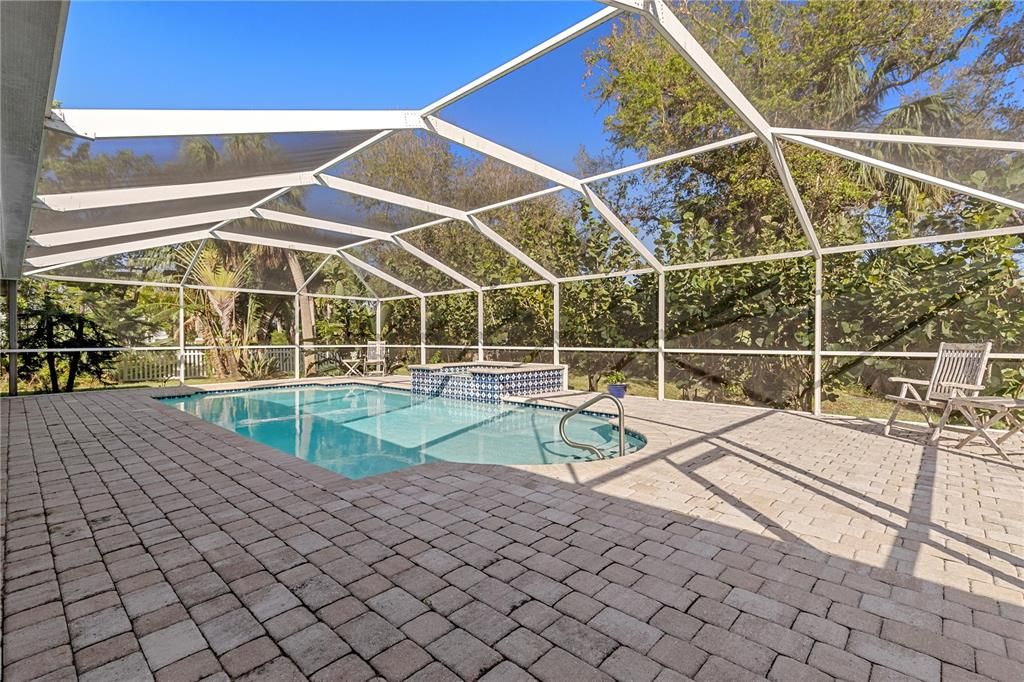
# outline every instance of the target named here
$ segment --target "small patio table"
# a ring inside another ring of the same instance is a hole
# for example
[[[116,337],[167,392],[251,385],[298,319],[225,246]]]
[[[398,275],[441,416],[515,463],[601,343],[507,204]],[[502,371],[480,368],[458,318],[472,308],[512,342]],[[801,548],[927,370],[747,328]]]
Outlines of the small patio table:
[[[962,448],[975,439],[980,437],[985,439],[1003,458],[1008,459],[1002,444],[1015,435],[1024,431],[1024,399],[995,396],[976,396],[972,397],[958,397],[950,399],[950,407],[960,412],[974,430],[957,444],[957,448]],[[1001,420],[1005,421],[1008,431],[995,440],[989,432],[990,427]],[[979,413],[988,412],[987,417]]]
[[[364,371],[363,360],[362,356],[356,355],[339,358],[341,364],[346,371],[344,376],[364,376]]]

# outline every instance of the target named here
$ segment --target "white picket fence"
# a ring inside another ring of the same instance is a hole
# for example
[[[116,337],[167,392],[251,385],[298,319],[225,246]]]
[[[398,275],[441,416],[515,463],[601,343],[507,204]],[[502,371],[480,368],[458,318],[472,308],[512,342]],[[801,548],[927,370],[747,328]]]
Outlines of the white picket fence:
[[[163,381],[178,377],[178,351],[154,351],[123,355],[116,364],[118,380],[123,383],[151,381]],[[185,379],[209,378],[213,373],[209,350],[192,349],[184,351]],[[251,352],[266,354],[274,359],[276,372],[290,374],[294,372],[294,349],[290,347],[255,350]]]

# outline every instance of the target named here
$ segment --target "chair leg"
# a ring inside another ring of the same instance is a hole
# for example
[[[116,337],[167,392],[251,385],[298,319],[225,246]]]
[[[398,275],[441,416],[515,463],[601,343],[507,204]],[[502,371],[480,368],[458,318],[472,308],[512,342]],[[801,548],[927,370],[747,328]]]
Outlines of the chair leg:
[[[885,426],[883,431],[885,435],[890,435],[891,428],[895,421],[898,414],[902,407],[901,403],[897,402],[894,406],[893,410]]]
[[[953,408],[953,401],[947,401],[940,418],[934,427],[928,441],[929,443],[934,444],[938,442],[942,431],[951,415]]]

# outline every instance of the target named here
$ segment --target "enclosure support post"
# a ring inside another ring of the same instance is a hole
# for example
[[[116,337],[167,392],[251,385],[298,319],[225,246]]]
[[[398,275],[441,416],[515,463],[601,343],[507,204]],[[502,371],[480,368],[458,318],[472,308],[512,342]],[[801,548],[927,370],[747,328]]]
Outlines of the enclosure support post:
[[[813,385],[812,408],[813,413],[817,415],[821,413],[822,387],[821,363],[822,359],[822,299],[823,261],[820,254],[815,258],[814,287],[814,322]]]
[[[178,365],[178,373],[179,385],[185,385],[186,377],[185,335],[184,293],[184,287],[179,284],[178,301],[178,328],[179,342]]]
[[[375,320],[375,341],[379,343],[382,339],[382,303],[379,299],[376,301]]]
[[[553,364],[561,364],[560,355],[560,285],[558,281],[552,283],[553,291],[553,335],[552,339],[553,345]],[[563,383],[562,390],[567,390],[568,386],[568,368],[563,374]]]
[[[302,362],[303,358],[301,348],[302,339],[301,336],[301,323],[300,316],[301,296],[297,292],[294,299],[294,311],[293,315],[294,339],[295,343],[294,350],[294,378],[299,380],[302,376]]]
[[[8,347],[15,351],[18,347],[18,313],[17,296],[18,280],[12,280],[7,281],[8,332]],[[18,353],[12,352],[8,354],[9,396],[16,396],[18,389],[17,369],[18,361]]]
[[[658,274],[658,325],[657,382],[658,400],[665,400],[665,359],[666,313],[666,277],[664,271]]]
[[[421,295],[420,300],[420,364],[426,364],[426,297]]]
[[[477,329],[478,333],[477,354],[477,360],[481,362],[484,360],[484,295],[482,290],[477,291]]]

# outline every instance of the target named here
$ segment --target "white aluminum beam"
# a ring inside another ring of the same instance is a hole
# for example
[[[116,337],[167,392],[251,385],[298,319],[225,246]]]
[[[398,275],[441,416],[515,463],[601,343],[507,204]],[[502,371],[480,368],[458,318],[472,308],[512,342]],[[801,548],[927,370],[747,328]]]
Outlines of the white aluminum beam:
[[[351,265],[367,272],[396,287],[413,295],[423,297],[424,293],[389,274],[357,258],[346,252],[338,251],[337,253]]]
[[[424,297],[434,297],[458,294],[464,294],[477,293],[476,291],[470,288],[462,288],[458,289],[452,289],[422,292]]]
[[[803,250],[732,258],[709,261],[701,261],[690,263],[677,264],[665,266],[665,270],[668,272],[743,264],[781,260],[812,256],[813,252],[809,250]]]
[[[464,286],[476,291],[481,291],[481,286],[464,275],[406,241],[396,236],[394,241],[405,250],[414,256],[443,273]]]
[[[419,299],[420,305],[420,364],[426,364],[426,348],[427,322],[426,297],[420,295]]]
[[[286,188],[316,184],[315,175],[308,172],[298,172],[266,175],[228,180],[143,187],[125,188],[39,195],[38,199],[49,209],[57,211],[83,210],[173,200]]]
[[[404,110],[154,110],[110,109],[53,109],[46,122],[47,127],[86,138],[116,138],[314,132],[331,132],[415,128],[421,127],[419,112]]]
[[[491,228],[474,216],[469,216],[469,223],[482,234],[489,239],[514,258],[518,260],[550,284],[554,284],[558,278],[534,260],[528,256]]]
[[[432,114],[449,105],[471,94],[509,73],[533,61],[619,14],[619,10],[612,8],[605,8],[588,17],[474,80],[464,86],[424,107],[420,112],[424,116]]]
[[[218,240],[288,249],[295,251],[302,251],[326,254],[336,254],[336,248],[283,239],[278,239],[240,233],[215,230],[211,233],[211,237]]]
[[[627,11],[634,12],[644,11],[645,5],[645,0],[601,0],[604,4]]]
[[[580,181],[575,177],[522,154],[433,116],[426,116],[425,120],[427,129],[451,141],[491,157],[513,165],[519,168],[568,188],[580,191]]]
[[[957,233],[944,234],[884,241],[879,242],[854,244],[822,248],[822,254],[827,255],[904,247],[905,246],[961,241],[1009,235],[1024,234],[1024,224],[1006,227]]]
[[[557,185],[520,196],[512,198],[467,211],[467,215],[481,215],[490,211],[507,206],[521,203],[550,194],[565,191],[564,187]]]
[[[765,142],[771,141],[771,130],[767,121],[691,34],[663,0],[650,0],[647,10],[639,14],[649,18],[656,29],[681,55],[698,74],[739,116]]]
[[[155,288],[180,289],[182,285],[169,282],[130,280],[62,275],[53,275],[39,274],[55,267],[65,267],[74,263],[66,263],[56,266],[52,266],[48,268],[41,268],[25,274],[40,279],[58,281],[105,284],[127,287],[131,286],[143,288]]]
[[[131,241],[109,246],[88,248],[56,254],[31,257],[25,260],[33,266],[41,268],[49,265],[68,264],[74,261],[92,260],[122,253],[204,239],[209,236],[209,230],[204,229],[191,232],[185,232],[176,235]],[[38,271],[34,270],[25,274],[31,274]]]
[[[208,239],[203,239],[196,247],[187,267],[182,275],[179,285],[183,286],[187,282],[198,260],[204,249]]]
[[[682,151],[651,159],[613,170],[604,172],[582,179],[581,182],[585,184],[594,182],[644,169],[650,167],[664,164],[723,148],[732,146],[757,139],[757,135],[752,132],[735,136]]]
[[[553,364],[560,364],[560,299],[561,287],[560,283],[556,282],[552,285],[553,303],[552,347],[553,359]],[[563,381],[562,390],[566,389],[565,380],[565,376],[568,372],[563,372]]]
[[[392,204],[455,219],[465,220],[466,212],[461,210],[402,194],[378,188],[327,174],[319,174],[315,176],[327,187],[338,190]]]
[[[608,205],[588,186],[582,185],[583,194],[595,209],[604,219],[641,257],[652,269],[659,273],[664,272],[664,267],[656,257],[630,228],[625,225]]]
[[[866,165],[870,166],[917,181],[942,187],[951,191],[963,194],[994,203],[1024,211],[1024,203],[996,195],[887,162],[808,138],[799,136],[793,136],[785,138],[808,147]]]
[[[295,293],[303,294],[308,286],[332,258],[337,258],[336,251],[324,259],[312,272],[298,289]]]
[[[484,329],[485,325],[484,304],[484,292],[478,289],[477,294],[477,360],[481,362],[484,360]]]
[[[812,413],[817,415],[821,413],[822,403],[822,384],[821,361],[823,344],[822,331],[823,299],[823,262],[820,256],[815,259],[814,284],[814,306],[813,329],[814,334],[813,349],[813,356]]]
[[[46,233],[32,235],[32,240],[41,246],[50,247],[100,240],[115,237],[131,237],[144,233],[208,224],[252,215],[247,207],[236,208],[196,213],[152,219]]]
[[[939,137],[933,136],[828,130],[793,128],[772,128],[773,135],[789,138],[801,136],[805,137],[857,141],[920,145],[928,146],[969,148],[1014,151],[1024,151],[1024,142],[988,139]]]
[[[548,286],[550,283],[545,280],[528,280],[530,281],[508,283],[482,286],[480,287],[484,291],[493,291],[527,287],[544,286]]]
[[[54,269],[71,266],[87,262],[93,258],[80,258],[68,261],[64,261],[44,267],[35,268],[29,271],[22,273],[26,276],[42,276],[38,274],[44,272]]]
[[[257,208],[248,213],[267,220],[302,226],[377,240],[393,241],[392,235],[386,232],[369,228],[359,227],[322,219],[269,209]]]
[[[815,256],[820,255],[821,249],[820,244],[805,206],[803,202],[784,156],[780,143],[777,139],[773,138],[766,142],[769,154],[775,167],[788,198],[794,210],[811,250]]]
[[[650,274],[657,272],[652,268],[647,268],[640,268],[628,270],[612,271],[604,273],[592,273],[558,278],[560,283],[565,283],[615,278],[622,278]]]
[[[658,386],[658,400],[665,400],[665,371],[666,367],[665,358],[666,335],[667,331],[666,304],[667,289],[666,284],[666,277],[664,272],[660,272],[658,276],[658,336],[657,340],[658,346],[657,366]]]

